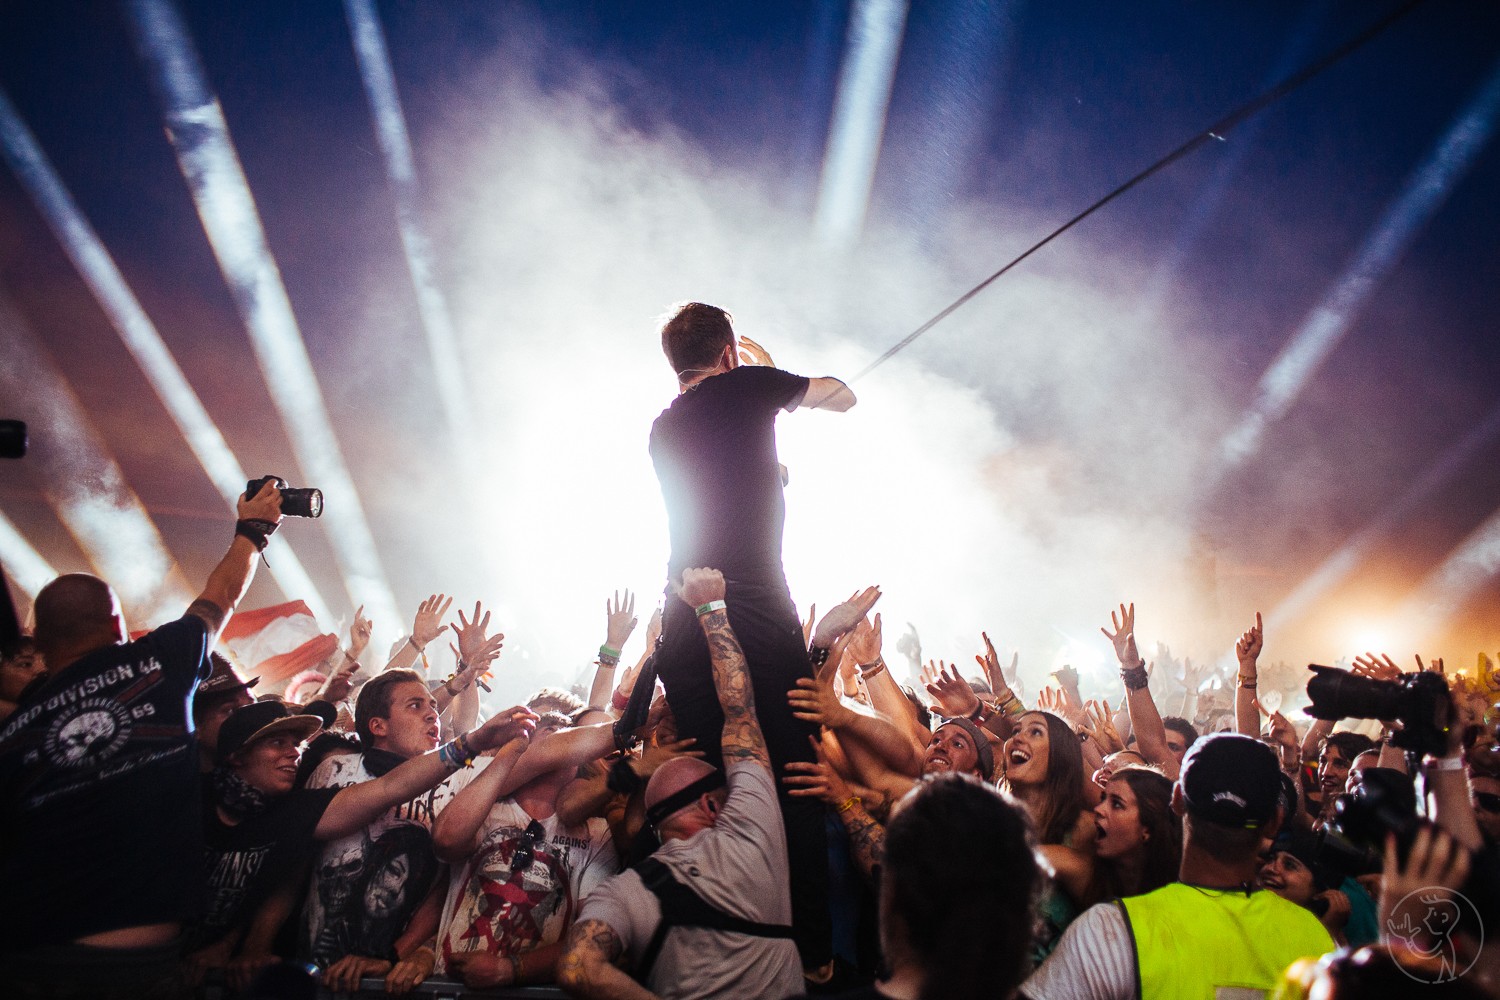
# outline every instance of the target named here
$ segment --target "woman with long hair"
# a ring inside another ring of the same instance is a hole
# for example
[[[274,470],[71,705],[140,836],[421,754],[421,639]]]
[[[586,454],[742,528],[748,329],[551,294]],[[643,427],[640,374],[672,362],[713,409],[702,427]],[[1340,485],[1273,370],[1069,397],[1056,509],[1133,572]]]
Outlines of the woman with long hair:
[[[1171,809],[1172,782],[1154,768],[1137,765],[1116,770],[1105,786],[1103,798],[1093,811],[1096,834],[1092,856],[1078,851],[1054,857],[1056,880],[1081,909],[1105,900],[1143,894],[1177,880],[1182,848],[1181,821]]]
[[[1004,745],[1003,761],[1006,771],[1002,787],[1027,809],[1041,845],[1041,853],[1054,869],[1081,866],[1092,858],[1095,827],[1079,738],[1063,719],[1047,711],[1030,711],[1018,718],[1015,731]],[[1041,901],[1041,926],[1037,933],[1032,958],[1038,963],[1047,956],[1079,910],[1072,898],[1054,884]]]

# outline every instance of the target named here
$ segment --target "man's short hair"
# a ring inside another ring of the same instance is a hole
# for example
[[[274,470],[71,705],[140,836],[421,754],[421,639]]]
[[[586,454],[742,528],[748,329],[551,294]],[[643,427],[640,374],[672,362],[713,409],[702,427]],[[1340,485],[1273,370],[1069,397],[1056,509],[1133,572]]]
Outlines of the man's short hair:
[[[555,712],[571,717],[586,706],[583,700],[569,691],[552,687],[542,687],[527,700],[527,708],[539,714]]]
[[[409,682],[421,683],[425,689],[426,683],[423,677],[413,669],[398,668],[384,671],[364,684],[357,698],[355,709],[355,728],[363,746],[367,748],[373,746],[374,739],[369,728],[370,721],[375,718],[389,719],[395,686]]]
[[[680,380],[687,374],[697,371],[706,371],[714,367],[725,346],[734,346],[735,337],[730,314],[718,307],[696,302],[690,302],[681,306],[661,329],[662,349]]]
[[[107,582],[88,574],[65,574],[43,587],[36,597],[33,608],[35,622],[34,637],[39,647],[46,649],[83,638],[92,637],[95,633],[109,628],[115,614],[113,593]]]
[[[1320,752],[1325,748],[1331,746],[1338,750],[1345,759],[1352,763],[1359,754],[1376,748],[1375,742],[1365,735],[1351,731],[1340,731],[1331,734],[1324,739],[1320,747]]]
[[[1189,722],[1184,717],[1168,716],[1162,719],[1164,728],[1175,732],[1183,737],[1186,747],[1191,748],[1200,736],[1198,730]]]

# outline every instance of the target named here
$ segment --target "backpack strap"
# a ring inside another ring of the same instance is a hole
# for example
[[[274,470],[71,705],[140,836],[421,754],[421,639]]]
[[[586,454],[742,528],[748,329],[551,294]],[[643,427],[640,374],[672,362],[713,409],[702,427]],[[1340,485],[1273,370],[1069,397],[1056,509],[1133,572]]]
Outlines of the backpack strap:
[[[649,857],[633,867],[647,889],[657,896],[662,909],[662,919],[636,966],[636,975],[642,983],[648,979],[668,933],[674,927],[687,927],[717,930],[764,938],[791,939],[794,933],[790,926],[755,922],[728,913],[707,902],[693,889],[677,880],[667,865],[653,857]]]

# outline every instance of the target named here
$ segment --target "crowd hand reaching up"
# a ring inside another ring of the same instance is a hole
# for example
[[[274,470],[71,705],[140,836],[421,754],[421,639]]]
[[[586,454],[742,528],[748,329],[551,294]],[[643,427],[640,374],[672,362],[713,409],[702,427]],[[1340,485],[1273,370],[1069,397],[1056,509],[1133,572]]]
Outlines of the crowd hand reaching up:
[[[743,335],[739,336],[739,356],[743,364],[754,366],[775,367],[774,363],[767,350],[749,337]]]
[[[1245,632],[1236,643],[1236,655],[1241,673],[1251,677],[1255,676],[1258,658],[1263,648],[1263,625],[1261,612],[1256,612],[1255,625]]]
[[[824,664],[825,669],[831,670],[837,667],[847,647],[850,634],[860,621],[865,618],[882,595],[878,586],[872,586],[857,592],[823,616],[816,625],[810,647],[829,650],[829,655]]]
[[[829,762],[820,741],[813,739],[812,743],[816,757],[815,761],[793,761],[786,764],[783,780],[788,787],[788,794],[795,797],[816,797],[830,805],[841,806],[848,802],[853,796],[850,786]]]
[[[1379,681],[1400,682],[1404,675],[1402,670],[1393,662],[1389,655],[1368,652],[1360,656],[1356,656],[1352,663],[1351,672],[1356,675]],[[1420,657],[1418,661],[1420,668]]]
[[[805,677],[797,679],[795,688],[788,692],[788,699],[794,718],[836,730],[845,727],[856,714],[835,694],[832,675],[825,673],[816,678]]]
[[[1107,701],[1091,700],[1085,703],[1082,727],[1089,737],[1098,744],[1104,756],[1124,750],[1125,746],[1113,722],[1111,709]]]
[[[1057,715],[1076,731],[1085,727],[1085,710],[1071,691],[1067,687],[1059,688],[1044,687],[1038,696],[1038,709]]]
[[[449,626],[441,623],[452,603],[452,599],[442,594],[434,594],[420,604],[415,617],[410,640],[419,649],[424,649],[433,640],[447,630]]]
[[[625,589],[623,600],[617,590],[612,600],[606,600],[607,633],[606,644],[616,650],[622,650],[638,623],[638,619],[635,614],[635,598],[629,589]]]
[[[358,659],[367,647],[373,631],[373,624],[372,620],[364,616],[364,607],[362,604],[357,610],[349,629],[349,644],[348,648],[349,658]]]
[[[1101,627],[1101,631],[1113,644],[1117,658],[1123,668],[1130,669],[1145,665],[1138,651],[1134,633],[1135,609],[1132,601],[1130,605],[1120,604],[1118,613],[1111,611],[1111,621],[1115,630],[1112,634],[1108,629]]]
[[[1189,658],[1184,658],[1183,665],[1183,680],[1185,689],[1190,692],[1195,692],[1200,689],[1204,681],[1210,677],[1213,672],[1210,664],[1206,663],[1195,667]]]
[[[1268,736],[1277,749],[1283,770],[1296,771],[1301,755],[1299,738],[1294,725],[1280,711],[1270,712],[1257,698],[1254,703],[1258,711],[1266,717],[1269,725]]]
[[[361,666],[358,660],[348,656],[344,656],[340,667],[330,673],[315,697],[336,704],[346,699],[352,691],[354,677]]]
[[[922,650],[920,638],[914,624],[907,622],[907,631],[898,638],[896,646],[898,652],[904,655],[909,660],[912,672],[919,672],[922,662]]]
[[[805,647],[811,645],[814,626],[816,621],[816,603],[810,605],[808,615],[802,626]]]
[[[982,632],[981,636],[985,650],[984,654],[975,657],[989,683],[994,697],[997,703],[1003,703],[1013,695],[1008,676],[1001,666],[996,651],[987,634]],[[1018,653],[1013,654],[1009,677],[1014,676],[1018,665]]]
[[[882,657],[882,635],[881,616],[877,613],[872,621],[867,617],[863,618],[855,625],[847,647],[847,653],[861,669],[876,664]]]
[[[476,750],[482,752],[502,747],[516,741],[530,741],[539,717],[523,706],[515,706],[498,713],[468,735],[468,742]]]
[[[920,679],[926,691],[935,699],[939,713],[947,718],[969,718],[980,706],[980,702],[971,685],[960,674],[956,667],[951,668],[943,661],[930,661],[922,671]]]

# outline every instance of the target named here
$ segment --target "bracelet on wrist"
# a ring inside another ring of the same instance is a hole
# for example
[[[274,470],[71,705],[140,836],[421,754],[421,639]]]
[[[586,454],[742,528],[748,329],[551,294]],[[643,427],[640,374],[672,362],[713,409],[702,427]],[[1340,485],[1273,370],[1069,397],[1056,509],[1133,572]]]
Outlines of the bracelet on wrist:
[[[848,811],[858,804],[862,804],[862,799],[856,795],[852,795],[839,806],[838,813],[844,813]]]
[[[1461,772],[1465,770],[1465,760],[1460,754],[1454,756],[1430,757],[1423,761],[1423,769],[1429,771],[1456,771]]]
[[[727,605],[724,600],[711,600],[696,607],[696,615],[700,617],[711,612],[726,609]]]
[[[236,522],[235,533],[236,537],[243,537],[252,542],[259,552],[264,552],[270,537],[278,527],[277,523],[258,519],[241,519]]]
[[[868,678],[875,676],[881,671],[885,669],[885,664],[881,656],[871,663],[858,665],[860,673],[863,677]]]
[[[829,647],[809,646],[808,653],[809,659],[813,667],[816,668],[823,666],[826,662],[830,653]]]
[[[416,651],[418,655],[422,655],[424,651],[423,647],[417,643],[413,635],[408,635],[407,639],[407,643]]]
[[[1123,668],[1120,673],[1126,689],[1133,691],[1146,688],[1149,683],[1149,676],[1143,663],[1131,668]]]

